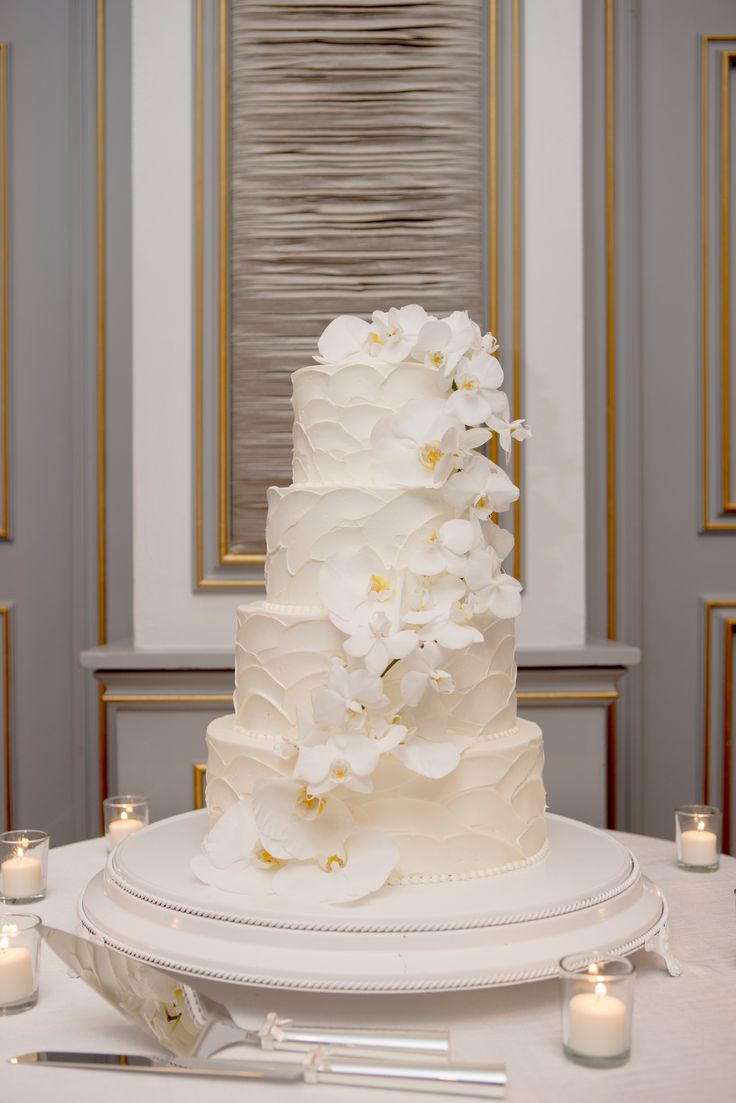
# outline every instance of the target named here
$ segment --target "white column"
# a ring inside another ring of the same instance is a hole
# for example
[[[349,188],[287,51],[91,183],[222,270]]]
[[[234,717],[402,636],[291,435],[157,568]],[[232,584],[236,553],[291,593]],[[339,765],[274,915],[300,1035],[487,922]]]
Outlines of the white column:
[[[133,387],[134,589],[134,629],[137,646],[231,646],[234,638],[234,614],[238,594],[193,593],[194,568],[193,491],[193,332],[193,42],[192,3],[188,0],[133,0],[132,21]]]
[[[522,340],[524,410],[535,436],[524,444],[525,475],[523,485],[525,599],[518,634],[524,644],[579,644],[585,639],[585,575],[583,290],[582,133],[582,0],[523,0],[523,252],[522,256],[524,329]]]

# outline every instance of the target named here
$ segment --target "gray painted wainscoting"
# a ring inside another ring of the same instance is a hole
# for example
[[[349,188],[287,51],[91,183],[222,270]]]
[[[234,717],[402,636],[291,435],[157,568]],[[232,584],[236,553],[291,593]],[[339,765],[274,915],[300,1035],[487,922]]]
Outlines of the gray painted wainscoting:
[[[97,390],[98,338],[106,355],[107,389],[105,495],[107,510],[107,632],[118,638],[131,632],[130,323],[130,0],[107,0],[105,52],[107,87],[101,132],[106,153],[104,282],[98,282],[96,218],[97,86],[95,0],[4,0],[0,6],[0,40],[8,45],[8,119],[10,539],[0,541],[0,607],[12,605],[9,636],[10,711],[8,801],[0,802],[0,822],[47,828],[56,844],[95,832],[98,820],[98,690],[79,665],[79,652],[100,640],[97,612]],[[0,734],[5,738],[3,700],[0,695]]]

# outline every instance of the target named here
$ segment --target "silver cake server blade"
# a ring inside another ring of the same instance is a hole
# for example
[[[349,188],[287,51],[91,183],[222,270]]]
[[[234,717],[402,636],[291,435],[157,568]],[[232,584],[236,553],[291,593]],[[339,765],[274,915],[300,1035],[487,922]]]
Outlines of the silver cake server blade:
[[[207,1057],[233,1044],[253,1045],[265,1050],[309,1052],[317,1048],[339,1049],[341,1054],[389,1060],[393,1057],[446,1060],[449,1052],[449,1036],[446,1031],[339,1027],[302,1026],[271,1012],[258,1030],[239,1027],[226,1008],[167,971],[132,958],[112,947],[45,925],[42,929],[44,940],[63,962],[129,1020],[147,1030],[170,1052],[185,1057]]]
[[[269,1060],[233,1061],[198,1059],[172,1061],[148,1056],[57,1051],[43,1051],[24,1054],[10,1059],[10,1064],[63,1067],[85,1069],[267,1081],[274,1080],[352,1087],[370,1087],[493,1099],[505,1099],[507,1078],[504,1065],[484,1066],[439,1064],[420,1060],[386,1062],[364,1059],[358,1059],[318,1050],[304,1058],[303,1063]]]

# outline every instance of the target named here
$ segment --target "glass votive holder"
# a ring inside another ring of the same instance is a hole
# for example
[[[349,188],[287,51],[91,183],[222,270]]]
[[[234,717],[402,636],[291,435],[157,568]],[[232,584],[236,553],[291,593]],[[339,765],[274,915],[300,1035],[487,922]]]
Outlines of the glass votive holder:
[[[679,807],[675,812],[677,865],[681,868],[692,871],[707,872],[718,870],[720,861],[721,846],[722,812],[713,806],[692,804]]]
[[[46,832],[32,829],[11,830],[0,834],[0,902],[12,904],[24,904],[38,901],[46,895],[49,836]]]
[[[562,1037],[564,1052],[573,1061],[591,1067],[607,1068],[624,1064],[630,1057],[635,967],[628,958],[610,957],[593,958],[588,954],[565,956],[559,963],[561,982]]]
[[[105,798],[103,803],[104,811],[105,835],[108,852],[112,850],[122,841],[148,824],[149,820],[149,810],[147,798],[130,794]]]
[[[7,1015],[26,1010],[34,1006],[38,999],[41,917],[30,913],[9,913],[0,913],[0,1015]]]

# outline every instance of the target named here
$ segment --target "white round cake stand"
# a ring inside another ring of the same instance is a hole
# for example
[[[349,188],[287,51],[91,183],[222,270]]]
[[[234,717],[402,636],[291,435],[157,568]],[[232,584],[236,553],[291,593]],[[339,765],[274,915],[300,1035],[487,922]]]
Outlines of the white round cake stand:
[[[207,812],[193,812],[156,823],[127,838],[109,857],[106,869],[89,883],[79,903],[81,923],[88,933],[132,957],[188,976],[240,985],[323,992],[400,993],[468,989],[529,982],[556,975],[559,958],[570,952],[630,954],[643,947],[661,954],[673,974],[680,972],[667,944],[667,904],[661,892],[641,874],[636,858],[615,838],[587,825],[552,815],[548,817],[550,849],[545,858],[521,870],[484,878],[386,888],[359,902],[342,905],[315,905],[306,900],[243,896],[199,883],[189,869],[191,858],[198,850],[207,825]]]

